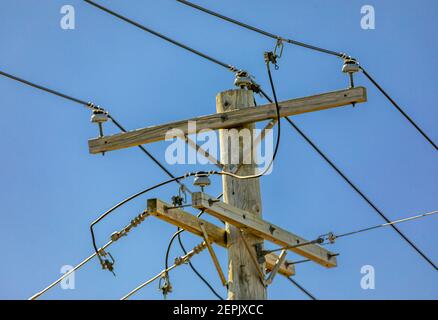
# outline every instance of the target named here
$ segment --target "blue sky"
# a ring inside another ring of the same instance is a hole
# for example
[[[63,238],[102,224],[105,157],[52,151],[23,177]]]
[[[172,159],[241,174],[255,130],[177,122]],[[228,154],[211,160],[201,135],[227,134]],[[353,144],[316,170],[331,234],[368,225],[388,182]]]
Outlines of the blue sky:
[[[105,157],[88,154],[87,139],[97,136],[97,128],[89,122],[90,112],[78,105],[22,85],[5,78],[0,78],[1,129],[3,134],[0,163],[0,211],[2,254],[0,269],[0,299],[25,299],[58,278],[62,265],[75,265],[92,252],[89,225],[98,215],[127,196],[167,178],[162,171],[135,148],[108,153]],[[47,1],[2,0],[0,4],[0,69],[104,107],[127,128],[132,129],[215,112],[215,94],[233,87],[233,74],[120,21],[80,1]],[[434,1],[321,1],[227,1],[202,1],[205,6],[272,32],[353,55],[362,63],[434,140],[438,142],[436,74],[438,70],[436,37],[438,3]],[[298,116],[293,119],[339,167],[393,220],[438,209],[438,161],[436,152],[360,74],[356,84],[368,87],[369,103]],[[264,218],[309,239],[330,231],[341,233],[383,222],[375,212],[293,131],[284,124],[279,154],[272,174],[262,179]],[[296,279],[319,299],[438,299],[438,274],[390,228],[339,240],[330,250],[340,253],[338,268],[328,270],[312,263],[298,265]],[[100,3],[221,60],[250,71],[264,88],[269,88],[262,52],[273,49],[274,41],[188,8],[174,1],[106,1]],[[165,248],[175,228],[152,217],[109,250],[116,259],[116,278],[93,261],[76,274],[76,290],[53,289],[44,298],[51,299],[117,299],[163,268]],[[339,59],[292,46],[286,46],[279,70],[274,73],[278,97],[282,100],[345,88],[348,84]],[[112,232],[119,229],[145,208],[147,198],[158,197],[168,199],[177,192],[177,185],[171,185],[138,199],[115,213],[96,228],[98,243],[103,244]],[[438,258],[437,235],[438,219],[434,217],[399,226],[435,262]],[[210,299],[215,298],[187,267],[181,267],[170,274],[174,289],[169,299]],[[271,299],[306,299],[305,295],[280,276],[268,290]],[[225,297],[223,289],[207,252],[192,259],[195,265]],[[67,3],[76,8],[76,30],[60,29],[60,8]],[[360,8],[369,3],[376,9],[376,30],[362,30]],[[373,265],[376,272],[376,290],[362,290],[360,269],[363,265]],[[137,299],[162,299],[156,283],[138,293]],[[165,142],[146,146],[150,151],[164,162]],[[179,174],[203,168],[199,166],[173,166],[170,170]],[[219,194],[221,189],[220,179],[214,178],[208,193]],[[185,233],[186,248],[195,245],[200,239]],[[225,269],[227,253],[218,247],[217,252]],[[175,245],[170,257],[180,255],[180,249]],[[107,133],[118,132],[109,123],[105,128]]]

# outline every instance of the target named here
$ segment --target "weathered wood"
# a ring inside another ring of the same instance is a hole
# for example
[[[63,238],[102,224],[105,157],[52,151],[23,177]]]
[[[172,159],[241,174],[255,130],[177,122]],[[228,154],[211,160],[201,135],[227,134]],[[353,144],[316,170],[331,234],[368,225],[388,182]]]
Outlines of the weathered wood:
[[[276,118],[276,109],[274,104],[268,104],[263,106],[238,109],[229,109],[221,111],[216,114],[205,116],[149,127],[128,132],[89,140],[89,149],[90,153],[95,154],[149,143],[164,140],[166,134],[169,130],[176,129],[181,130],[184,135],[197,133],[201,130],[208,129],[216,130],[237,127],[246,124]],[[316,111],[328,109],[367,101],[366,89],[362,87],[355,88],[322,94],[280,102],[280,110],[281,117],[296,115]],[[196,121],[196,130],[189,130],[188,125],[189,121]]]
[[[211,202],[212,197],[200,192],[196,192],[192,194],[192,206],[205,211],[213,216],[234,226],[240,228],[271,242],[283,247],[294,246],[300,244],[307,243],[308,241],[273,224],[256,217],[246,210],[242,210],[237,206],[231,205],[224,202]],[[320,246],[315,244],[310,244],[299,247],[289,249],[290,250],[328,268],[336,267],[336,258],[332,253]]]
[[[200,222],[199,225],[203,234],[203,237],[205,241],[206,245],[219,276],[223,285],[223,286],[227,286],[227,281],[220,265],[219,261],[213,248],[212,248],[210,240],[205,228],[203,222]]]
[[[292,263],[291,261],[285,260],[284,262],[280,264],[279,268],[278,273],[284,276],[289,277],[295,275],[295,267]],[[267,272],[272,272],[273,269],[277,262],[279,258],[279,256],[275,254],[271,253],[265,256],[266,262],[265,267]]]
[[[275,277],[278,272],[281,265],[285,261],[287,253],[287,250],[282,250],[282,251],[271,272],[265,282],[266,285],[270,285],[273,281]]]
[[[224,248],[227,248],[227,231],[205,220],[199,218],[189,213],[177,208],[172,208],[172,205],[166,203],[158,199],[149,199],[147,202],[148,212],[151,216],[155,216],[159,219],[181,228],[198,236],[203,237],[203,233],[200,227],[199,223],[202,222],[210,240],[216,244]],[[295,270],[294,266],[286,262],[280,266],[279,274],[289,277],[295,275]],[[266,256],[266,270],[271,271],[278,257],[278,256],[273,253]]]
[[[262,282],[264,278],[264,267],[261,263],[258,269],[252,261],[251,255],[257,255],[256,248],[263,249],[263,239],[252,235],[241,235],[240,229],[230,224],[226,224],[226,229],[229,233],[228,254],[228,300],[262,300],[267,298],[266,288]],[[252,91],[239,89],[219,93],[216,98],[216,111],[220,114],[216,115],[216,128],[234,128],[238,130],[251,130],[255,129],[253,114],[257,112],[259,108],[254,108],[254,99]],[[261,200],[259,179],[240,180],[227,176],[223,176],[223,198],[224,202],[250,212],[255,217],[261,218]],[[227,135],[220,129],[219,136],[221,155],[221,164],[232,164],[230,156],[239,154],[239,175],[250,175],[255,173],[256,167],[253,160],[248,164],[242,164],[244,147],[241,140],[236,144],[229,144]],[[271,107],[262,107],[266,113]],[[261,269],[263,273],[261,282],[259,273]],[[211,122],[207,125],[211,128]]]

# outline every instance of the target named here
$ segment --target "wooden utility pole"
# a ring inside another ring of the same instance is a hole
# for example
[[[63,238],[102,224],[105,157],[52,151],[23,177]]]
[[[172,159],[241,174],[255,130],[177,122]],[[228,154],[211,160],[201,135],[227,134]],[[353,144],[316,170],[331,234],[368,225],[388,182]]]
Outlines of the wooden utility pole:
[[[252,258],[257,256],[256,247],[262,249],[264,239],[248,234],[243,234],[239,228],[227,223],[226,228],[229,237],[228,258],[228,300],[263,300],[267,298],[267,291],[260,278],[260,269],[264,273],[263,263],[257,268]],[[262,211],[260,188],[260,179],[238,179],[228,176],[223,176],[223,198],[225,203],[244,210],[261,219]],[[244,146],[241,138],[238,144],[232,144],[229,140],[229,135],[224,133],[224,128],[219,133],[221,164],[231,164],[231,155],[239,154],[239,164],[225,165],[228,170],[239,167],[238,174],[243,176],[256,174],[255,160],[251,154],[251,163],[243,165],[244,156],[243,152]],[[216,98],[216,108],[218,113],[222,113],[246,108],[254,106],[253,91],[242,89],[230,90],[218,94]],[[253,136],[254,122],[233,128],[237,130],[251,130],[251,145],[253,145]],[[248,250],[252,250],[252,257]]]
[[[266,285],[270,284],[277,273],[289,277],[295,274],[294,264],[286,260],[286,251],[291,251],[327,268],[337,267],[336,255],[317,243],[317,239],[310,241],[262,219],[262,209],[259,179],[237,179],[223,174],[223,202],[202,192],[191,192],[192,200],[191,206],[204,212],[226,223],[224,229],[158,199],[148,199],[148,210],[149,214],[203,238],[209,246],[209,252],[223,284],[228,286],[228,300],[262,300],[267,298]],[[209,115],[139,129],[110,136],[105,136],[89,140],[89,152],[94,154],[127,148],[164,140],[168,131],[178,129],[188,144],[205,154],[188,136],[206,129],[220,130],[220,144],[221,154],[219,167],[223,170],[243,176],[254,175],[257,171],[252,151],[263,136],[255,138],[252,132],[256,122],[271,120],[267,127],[271,128],[277,120],[276,106],[272,103],[254,108],[254,99],[252,90],[240,89],[226,91],[217,95],[216,100],[217,113]],[[279,102],[280,117],[284,117],[360,103],[367,101],[366,88],[357,87]],[[228,282],[227,282],[213,249],[212,244],[228,249]],[[279,257],[273,253],[262,252],[264,240],[271,242],[284,249]],[[235,135],[240,131],[245,138],[236,140]],[[245,146],[246,141],[251,139],[251,147]],[[188,125],[196,120],[196,127]],[[239,155],[238,161],[231,158]],[[235,130],[233,134],[224,130]],[[267,279],[265,272],[270,272]],[[246,134],[242,129],[249,130]],[[209,159],[214,158],[208,154]]]

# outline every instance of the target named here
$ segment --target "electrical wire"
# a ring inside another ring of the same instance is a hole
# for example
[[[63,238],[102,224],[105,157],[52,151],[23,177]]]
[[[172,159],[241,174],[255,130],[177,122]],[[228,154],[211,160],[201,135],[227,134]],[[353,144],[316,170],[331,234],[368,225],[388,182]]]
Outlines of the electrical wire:
[[[90,102],[87,102],[81,99],[76,98],[60,92],[40,85],[7,73],[0,70],[0,74],[6,77],[32,87],[46,92],[82,105],[92,110],[104,110]],[[144,153],[167,174],[170,178],[176,178],[173,174],[161,164],[159,160],[155,157],[144,147],[141,145],[137,147]],[[111,114],[107,113],[108,118],[113,122],[115,126],[119,128],[121,131],[126,133],[127,131]],[[178,180],[175,180],[182,186],[190,193],[190,190]]]
[[[132,195],[118,203],[104,213],[91,223],[90,228],[91,235],[92,239],[93,247],[98,255],[98,258],[103,266],[102,262],[96,242],[94,230],[94,226],[106,217],[111,213],[120,207],[132,200],[146,193],[175,181],[184,179],[190,176],[196,175],[198,173],[188,173],[188,174],[173,178],[152,186]]]
[[[438,210],[414,216],[393,221],[387,222],[389,223],[379,224],[374,226],[361,229],[341,234],[337,235],[338,234],[329,233],[325,235],[317,237],[317,239],[300,244],[278,248],[279,249],[269,250],[263,251],[264,254],[267,254],[279,251],[292,249],[294,248],[301,247],[314,244],[321,244],[319,245],[328,244],[333,244],[339,238],[346,237],[357,234],[362,233],[380,228],[391,226],[398,224],[403,223],[438,214]]]
[[[308,142],[313,149],[333,168],[354,191],[375,211],[382,219],[388,223],[391,221],[360,189],[328,158],[328,156],[323,153],[310,138],[308,138],[298,126],[291,120],[287,116],[285,118],[296,132],[307,142]],[[437,267],[433,261],[423,253],[404,233],[395,226],[391,224],[391,226],[399,235],[404,240],[427,262],[437,271]]]
[[[176,236],[178,237],[178,241],[182,250],[185,254],[187,254],[186,250],[182,242],[181,238],[181,234],[186,231],[184,229],[180,229],[178,228],[177,232],[172,236],[170,241],[169,242],[166,252],[165,263],[165,269],[167,269],[169,264],[169,253],[171,249],[173,243]],[[197,277],[210,289],[213,294],[221,300],[223,300],[223,298],[216,292],[212,286],[200,273],[190,261],[188,263],[190,267]],[[202,210],[198,213],[197,218],[199,218],[203,215],[204,211]],[[217,200],[221,198],[223,194],[220,194],[217,198]]]
[[[311,299],[314,300],[318,300],[312,294],[297,282],[290,277],[287,277],[287,279],[299,289]]]
[[[361,190],[332,162],[309,137],[288,117],[284,117],[285,119],[298,134],[320,155],[343,179],[367,204],[371,206],[378,215],[388,223],[392,222]],[[390,225],[420,256],[436,270],[438,269],[435,263],[425,254],[402,232],[394,225]],[[271,98],[263,92],[263,96],[271,103],[273,102]]]
[[[107,13],[128,23],[140,29],[156,36],[179,47],[184,49],[192,53],[210,61],[227,69],[233,72],[240,71],[232,66],[199,51],[179,42],[168,37],[145,26],[115,12],[101,5],[89,0],[83,0],[87,3]]]
[[[183,4],[191,7],[211,15],[232,23],[244,28],[248,29],[268,37],[302,47],[316,51],[336,56],[342,58],[346,57],[345,54],[322,48],[294,40],[285,38],[271,33],[255,27],[236,20],[225,16],[216,12],[210,10],[185,0],[175,0]]]
[[[19,82],[35,88],[52,94],[63,98],[88,107],[91,104],[83,100],[72,97],[63,93],[61,93],[57,91],[31,82],[18,77],[7,73],[0,70],[0,75],[2,75],[6,77]]]
[[[18,77],[7,73],[0,70],[0,74],[6,77],[24,84],[35,88],[55,95],[82,105],[89,108],[95,105],[85,101],[48,88]],[[147,149],[141,145],[137,147],[144,153],[156,164],[169,176],[182,186],[190,193],[192,192],[176,177],[155,158]],[[95,250],[94,254],[83,261],[82,263],[75,267],[73,271],[81,267],[95,256],[97,255],[102,264],[99,253],[98,255],[97,246],[95,243],[95,239],[94,232],[92,227],[90,227],[92,231],[93,246]],[[59,283],[71,273],[66,273],[65,275],[56,281],[48,287],[42,291],[31,298],[37,298],[51,288]],[[108,114],[108,118],[123,132],[128,132],[112,115]],[[200,274],[192,264],[191,268],[200,279],[210,288],[212,288]],[[107,248],[108,244],[102,247],[103,250]],[[94,107],[90,108],[94,109]],[[218,196],[221,197],[222,195]]]
[[[54,282],[41,291],[35,294],[27,300],[35,300],[44,294],[52,288],[58,284],[66,278],[81,268],[87,263],[93,259],[97,254],[95,251],[93,254],[86,258],[81,262],[73,268],[64,274]],[[101,248],[105,249],[113,243],[112,239]]]
[[[365,232],[380,228],[386,227],[388,226],[392,226],[396,224],[404,223],[410,221],[415,220],[433,215],[438,214],[438,211],[434,211],[414,216],[402,219],[401,219],[386,223],[377,225],[370,227],[361,229],[343,234],[335,235],[333,236],[337,239],[338,238],[345,237]]]
[[[192,257],[197,254],[198,254],[204,250],[207,246],[205,242],[203,242],[195,247],[194,249],[185,255],[177,259],[176,259],[174,264],[168,268],[163,270],[155,276],[140,285],[121,298],[120,300],[125,300],[127,299],[140,290],[149,284],[158,279],[164,275],[168,274],[168,272],[177,267],[184,264],[185,262],[189,262]]]
[[[181,3],[211,15],[232,23],[244,28],[248,29],[263,35],[267,37],[275,39],[278,41],[285,42],[302,47],[336,56],[345,60],[346,59],[350,58],[347,54],[333,51],[311,45],[301,42],[290,39],[284,38],[278,35],[273,34],[266,31],[249,25],[223,15],[187,1],[183,0],[175,0]],[[389,95],[371,76],[361,65],[360,68],[368,79],[412,125],[433,147],[436,151],[438,149],[437,145],[433,141],[413,120]]]
[[[190,193],[191,193],[190,189],[178,179],[177,179],[175,175],[170,172],[162,163],[149,152],[146,148],[139,144],[138,148],[144,153],[157,165],[170,177],[177,180],[174,180],[179,184],[186,190]],[[109,114],[108,115],[108,116],[111,120],[122,132],[126,133],[127,131],[124,127]]]
[[[406,113],[389,95],[375,80],[363,67],[360,67],[363,73],[376,88],[388,99],[391,103],[410,123],[433,147],[436,150],[438,150],[437,146],[427,134],[416,124],[410,116],[406,114]]]
[[[238,174],[225,171],[222,171],[221,174],[233,177],[239,179],[253,179],[260,178],[268,172],[272,166],[276,158],[279,149],[281,133],[280,114],[280,109],[273,80],[270,68],[270,62],[266,60],[266,66],[269,79],[274,99],[276,110],[277,120],[277,137],[274,151],[270,162],[268,166],[261,173],[252,175],[242,176],[238,175]],[[260,88],[260,92],[266,97],[268,96]],[[272,103],[272,100],[269,101]]]
[[[92,254],[81,262],[73,268],[64,274],[59,278],[44,289],[30,297],[29,300],[35,300],[41,296],[72,274],[81,268],[87,263],[93,259],[97,255],[96,251]],[[121,231],[117,232],[118,237],[111,237],[111,240],[105,244],[102,248],[104,250],[113,244],[124,236],[126,236],[132,229],[140,224],[149,215],[146,210],[135,217],[129,224],[124,227]]]
[[[199,272],[194,266],[190,260],[188,262],[189,266],[192,270],[198,277],[210,290],[219,300],[223,300],[225,299],[221,297],[212,286]],[[182,250],[185,253],[183,254],[187,254],[187,252],[182,242],[181,235],[181,233],[178,233],[178,241]]]
[[[240,70],[228,64],[222,62],[198,51],[149,28],[124,16],[90,0],[83,0],[87,3],[107,13],[132,25],[142,30],[152,34],[162,39],[182,48],[191,52],[216,64],[226,68],[231,71],[236,72]],[[222,171],[221,174],[230,176],[239,179],[253,179],[258,178],[264,175],[271,168],[279,147],[280,135],[278,135],[275,149],[273,157],[269,165],[262,173],[254,175],[242,176],[237,175],[233,173],[229,172]],[[269,62],[266,63],[270,80],[271,88],[272,88],[276,106],[277,116],[280,120],[280,114],[278,102],[276,98],[275,88],[274,87],[271,73],[270,71]],[[265,94],[262,89],[258,86],[256,86],[258,91],[263,94]],[[280,133],[280,126],[278,123],[278,133]]]

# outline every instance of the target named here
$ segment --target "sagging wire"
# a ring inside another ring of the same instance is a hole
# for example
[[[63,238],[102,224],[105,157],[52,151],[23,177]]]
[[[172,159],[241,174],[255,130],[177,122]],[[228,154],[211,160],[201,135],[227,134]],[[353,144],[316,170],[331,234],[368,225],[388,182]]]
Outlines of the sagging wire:
[[[0,71],[0,74],[6,77],[32,87],[55,95],[74,102],[83,105],[94,113],[95,112],[100,115],[107,116],[114,124],[118,128],[123,132],[127,132],[127,130],[107,111],[91,102],[87,102],[83,100],[75,98],[52,89],[39,85],[2,71]],[[144,147],[141,145],[137,147],[145,154],[169,176],[172,178],[177,178],[165,167]],[[201,280],[212,290],[215,295],[218,294],[214,290],[190,262],[190,267]],[[186,198],[186,192],[191,193],[190,189],[179,180],[175,180],[180,186],[181,196],[182,192]],[[93,258],[96,254],[96,252],[86,259],[72,270],[72,271],[76,270]],[[59,283],[68,276],[71,272],[69,272],[55,282],[46,289],[48,290]],[[113,269],[114,259],[111,261],[107,259],[104,263],[107,269]],[[111,242],[104,245],[101,249],[101,253],[105,255],[105,250]],[[103,134],[102,130],[100,134]]]
[[[106,211],[90,224],[90,230],[92,241],[93,247],[99,259],[101,265],[104,270],[106,269],[113,272],[114,258],[105,251],[100,252],[100,250],[97,245],[94,230],[95,225],[100,222],[110,214],[117,209],[136,198],[153,190],[178,180],[183,180],[189,177],[193,176],[197,177],[201,177],[213,175],[226,175],[226,173],[221,171],[215,171],[211,171],[189,172],[184,175],[170,179],[143,190],[132,195],[118,203]],[[112,260],[106,258],[102,259],[104,257],[108,254]]]
[[[87,3],[109,14],[130,24],[140,29],[160,38],[192,53],[210,61],[227,69],[232,72],[237,72],[240,70],[233,66],[225,63],[217,59],[212,57],[205,54],[182,43],[168,37],[141,24],[134,21],[101,5],[89,0],[83,0]]]
[[[215,64],[225,68],[229,71],[233,72],[236,78],[235,85],[239,87],[239,79],[245,78],[250,79],[249,83],[244,85],[249,89],[257,93],[263,94],[263,91],[260,86],[255,82],[250,74],[246,71],[242,69],[237,68],[230,64],[225,63],[219,60],[201,52],[173,39],[166,36],[131,19],[124,16],[90,0],[83,0],[87,3],[115,17],[140,29],[151,34],[160,38],[170,43],[188,51]]]
[[[284,117],[285,119],[298,134],[330,165],[330,167],[334,170],[340,175],[343,179],[367,204],[371,206],[376,213],[384,220],[389,224],[390,220],[355,184],[348,178],[346,174],[339,169],[334,163],[295,123],[288,117]],[[398,233],[401,238],[413,249],[429,264],[436,270],[438,269],[435,263],[414,243],[401,231],[394,225],[390,225],[394,231]],[[261,91],[262,95],[271,103],[273,103],[273,101],[265,92]]]
[[[178,2],[219,18],[237,25],[244,28],[248,29],[263,35],[274,39],[278,41],[285,42],[306,48],[328,54],[336,56],[341,58],[346,57],[344,53],[337,52],[318,47],[294,40],[285,38],[271,33],[244,23],[228,17],[190,2],[183,0],[177,0]]]
[[[224,298],[220,296],[212,286],[197,270],[193,265],[191,261],[189,259],[188,264],[189,266],[192,270],[198,277],[210,290],[219,300],[225,300]],[[181,233],[179,233],[178,236],[178,241],[182,250],[185,253],[183,254],[187,254],[187,252],[182,242],[181,235]]]
[[[176,258],[174,264],[171,266],[163,270],[152,278],[141,284],[137,287],[121,298],[120,300],[125,300],[127,299],[136,293],[143,288],[156,280],[161,278],[167,274],[172,270],[177,267],[187,263],[190,261],[193,256],[198,254],[204,250],[207,246],[205,242],[202,242],[202,243],[196,246],[189,252],[183,256]]]
[[[185,0],[177,0],[178,2],[219,18],[263,35],[267,37],[275,39],[277,42],[276,49],[279,43],[283,44],[284,42],[320,52],[341,58],[344,62],[344,67],[348,64],[356,64],[368,79],[409,122],[432,146],[436,150],[438,150],[436,143],[428,136],[398,104],[371,76],[363,67],[359,65],[358,61],[347,54],[346,53],[338,52],[315,46],[294,40],[285,38],[255,27],[249,25],[228,17]],[[350,80],[350,87],[354,87],[353,73],[358,71],[348,72]],[[282,46],[281,51],[282,53]]]
[[[188,173],[188,174],[173,178],[160,183],[134,194],[120,202],[115,205],[104,213],[91,223],[90,228],[91,235],[93,247],[99,259],[101,265],[103,269],[107,269],[113,273],[113,269],[114,259],[110,256],[113,261],[109,261],[108,259],[102,259],[102,256],[105,257],[107,253],[105,251],[101,252],[98,248],[96,242],[94,230],[94,226],[101,221],[111,213],[120,207],[141,195],[168,184],[177,180],[182,180],[190,176],[196,175],[198,173],[194,172],[195,173]]]
[[[176,237],[178,237],[178,241],[181,248],[185,255],[187,252],[182,242],[181,235],[185,230],[178,227],[177,230],[171,238],[168,245],[166,252],[165,259],[165,271],[169,265],[169,254],[173,243]],[[200,273],[194,266],[190,261],[188,263],[190,267],[195,274],[210,290],[218,299],[223,300],[223,299],[215,290],[212,286]],[[172,208],[179,208],[184,207],[183,204],[187,200],[185,194],[183,198],[181,191],[181,187],[178,194],[178,195],[172,197],[172,203],[174,207]],[[204,214],[204,210],[202,210],[197,214],[197,218],[200,218]],[[165,276],[168,283],[170,284],[170,277],[166,272]],[[222,196],[222,194],[217,197],[219,200]],[[166,297],[169,292],[166,292],[166,295],[163,297]],[[159,285],[160,289],[161,287],[160,283]]]
[[[104,133],[101,128],[101,124],[105,121],[105,116],[112,121],[114,125],[122,131],[126,133],[127,131],[108,111],[101,107],[91,102],[87,102],[81,99],[76,98],[52,89],[43,86],[10,74],[0,70],[0,75],[4,76],[11,79],[21,83],[57,96],[71,101],[84,106],[92,111],[92,123],[94,118],[98,121],[94,121],[99,124],[100,135]],[[167,174],[171,179],[176,177],[157,160],[146,148],[141,145],[137,147],[145,154]],[[192,192],[178,180],[175,181],[187,190],[190,194]]]
[[[275,53],[271,52],[265,52],[264,57],[265,62],[270,83],[274,99],[276,109],[277,131],[277,137],[273,155],[269,164],[261,173],[256,174],[252,175],[242,176],[232,172],[222,171],[221,174],[233,177],[239,179],[254,179],[259,178],[265,175],[271,168],[276,158],[279,148],[280,144],[281,130],[281,120],[280,122],[281,117],[279,104],[277,98],[275,87],[273,80],[271,71],[270,66],[271,62],[277,69],[277,57],[278,57]],[[264,95],[267,96],[263,91],[260,92]]]
[[[147,211],[143,211],[143,212],[136,216],[131,222],[118,232],[114,232],[110,237],[110,241],[105,244],[101,249],[104,250],[110,246],[123,237],[127,236],[130,231],[135,228],[143,222],[149,215]],[[33,295],[29,300],[35,300],[60,283],[65,279],[75,272],[81,268],[87,263],[93,259],[97,255],[98,254],[95,252],[81,262],[73,268],[64,274],[59,278],[44,289]]]

